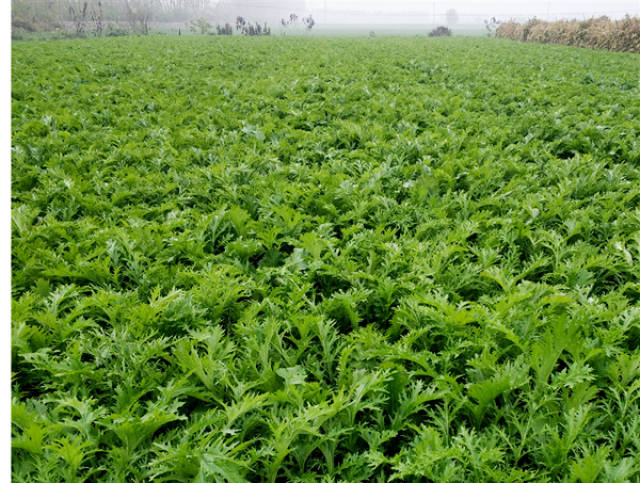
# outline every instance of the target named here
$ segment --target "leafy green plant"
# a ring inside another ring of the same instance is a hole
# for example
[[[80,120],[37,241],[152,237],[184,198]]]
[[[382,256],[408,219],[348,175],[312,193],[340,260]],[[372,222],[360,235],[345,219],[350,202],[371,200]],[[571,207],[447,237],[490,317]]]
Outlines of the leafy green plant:
[[[536,481],[636,481],[640,448],[640,190],[640,111],[636,56],[541,45],[508,43],[478,38],[431,39],[423,38],[331,39],[327,38],[159,36],[16,43],[12,54],[12,475],[15,481]]]

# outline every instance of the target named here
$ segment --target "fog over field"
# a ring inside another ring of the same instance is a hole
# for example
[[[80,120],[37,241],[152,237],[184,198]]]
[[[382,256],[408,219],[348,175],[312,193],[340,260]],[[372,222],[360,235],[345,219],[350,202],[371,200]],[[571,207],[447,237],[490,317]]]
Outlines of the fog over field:
[[[534,17],[547,20],[570,19],[583,19],[605,15],[615,19],[628,15],[640,15],[640,0],[585,1],[573,0],[554,1],[546,0],[535,2],[522,0],[516,1],[494,0],[475,1],[467,0],[401,0],[392,2],[388,0],[210,0],[12,0],[13,14],[31,19],[55,12],[57,16],[68,16],[71,11],[82,14],[85,4],[88,13],[100,7],[109,18],[109,12],[119,11],[121,16],[126,12],[147,11],[154,22],[178,22],[200,17],[216,22],[233,21],[240,15],[253,21],[268,22],[275,25],[292,13],[302,16],[311,14],[319,26],[328,25],[422,25],[445,24],[450,26],[481,25],[489,18],[523,20]],[[111,17],[118,17],[112,12]]]
[[[452,23],[452,17],[446,13],[455,10],[457,17],[453,23],[463,25],[482,24],[486,18],[495,17],[501,19],[524,19],[535,17],[552,20],[567,18],[587,18],[606,15],[612,18],[620,18],[627,14],[632,15],[640,15],[640,2],[636,0],[614,0],[609,2],[586,0],[543,1],[535,2],[522,0],[518,1],[490,0],[482,1],[460,0],[403,0],[392,2],[385,0],[345,0],[306,0],[221,0],[215,3],[218,11],[239,11],[252,18],[270,18],[286,11],[304,12],[311,13],[323,24],[386,24],[399,25]]]
[[[579,18],[606,15],[616,19],[622,17],[626,14],[635,15],[640,14],[640,2],[635,0],[591,1],[566,0],[562,1],[545,1],[533,2],[524,0],[516,1],[506,1],[490,0],[482,1],[460,0],[440,0],[436,1],[402,0],[391,2],[387,0],[348,0],[344,1],[330,0],[308,0],[306,4],[309,11],[317,13],[320,19],[326,18],[330,23],[341,23],[362,22],[400,24],[431,23],[447,23],[447,11],[451,9],[457,10],[459,24],[469,24],[482,23],[488,17],[524,19],[534,17],[553,20],[563,18]]]
[[[552,20],[564,18],[585,18],[604,15],[614,18],[622,18],[625,14],[636,15],[640,14],[640,3],[636,0],[614,0],[609,2],[586,0],[543,1],[535,2],[522,0],[518,1],[490,0],[483,1],[459,0],[439,0],[435,1],[403,0],[392,2],[385,0],[342,0],[282,0],[222,0],[216,3],[220,9],[231,9],[243,12],[250,17],[271,17],[275,13],[290,10],[299,12],[304,11],[311,13],[324,23],[355,24],[368,23],[387,24],[451,23],[447,12],[454,9],[458,15],[455,23],[464,24],[482,23],[486,18],[493,17],[504,19],[524,19],[534,17]]]

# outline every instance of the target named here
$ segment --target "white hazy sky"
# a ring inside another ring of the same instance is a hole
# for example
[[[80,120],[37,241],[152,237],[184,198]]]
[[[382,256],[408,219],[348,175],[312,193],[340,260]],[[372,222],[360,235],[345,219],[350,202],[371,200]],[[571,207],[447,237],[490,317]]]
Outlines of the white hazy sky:
[[[526,0],[481,0],[477,1],[469,0],[328,0],[307,0],[307,9],[318,11],[324,9],[326,3],[327,10],[332,11],[356,10],[390,12],[417,12],[432,13],[435,5],[436,12],[443,12],[451,8],[456,9],[460,14],[487,15],[527,15],[536,14],[540,16],[548,14],[552,16],[572,14],[578,15],[591,14],[609,14],[613,16],[621,16],[626,13],[640,15],[640,0],[613,0],[605,1],[583,0],[540,0],[535,2]]]
[[[632,12],[640,10],[640,0],[612,0],[608,1],[580,0],[558,0],[552,1],[542,0],[538,1],[522,0],[438,0],[434,3],[450,6],[452,8],[480,10],[492,9],[520,11],[530,11],[542,8],[546,10],[548,4],[554,10],[562,11],[591,9],[600,11],[607,10],[624,10]],[[351,9],[383,9],[406,10],[428,10],[432,8],[434,1],[428,0],[326,0],[327,7],[332,10]],[[325,0],[307,0],[307,6],[316,8],[324,6]]]
[[[445,12],[450,9],[455,9],[459,17],[458,24],[478,24],[493,16],[501,20],[513,19],[522,20],[534,17],[553,20],[565,18],[588,18],[596,16],[607,15],[613,18],[620,18],[627,14],[640,16],[640,0],[611,0],[607,1],[587,0],[541,0],[535,1],[523,0],[361,0],[306,0],[307,10],[313,13],[322,21],[342,23],[364,23],[368,22],[400,24],[427,23],[431,22],[444,23],[446,19]],[[364,15],[355,14],[356,10]]]

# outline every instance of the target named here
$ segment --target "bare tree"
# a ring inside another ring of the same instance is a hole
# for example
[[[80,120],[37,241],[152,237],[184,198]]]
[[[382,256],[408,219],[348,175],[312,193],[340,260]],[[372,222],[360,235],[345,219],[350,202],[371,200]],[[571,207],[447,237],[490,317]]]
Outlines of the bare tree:
[[[496,33],[497,28],[500,26],[500,21],[499,21],[494,17],[488,20],[486,19],[485,18],[484,22],[488,37],[494,37]]]
[[[76,36],[80,36],[84,35],[86,27],[86,23],[88,19],[89,5],[87,0],[70,0],[69,5],[69,15],[74,27]]]
[[[315,21],[312,16],[313,15],[308,15],[307,17],[303,17],[302,20],[303,23],[308,31],[310,31],[315,25]]]
[[[208,13],[212,12],[216,1],[212,0],[11,0],[11,17],[13,29],[24,31],[49,31],[58,28],[67,28],[80,37],[94,31],[97,36],[105,35],[111,22],[128,24],[130,30],[145,34],[149,32],[151,20],[160,20],[175,21],[179,19],[187,21],[192,19],[207,18]]]
[[[242,16],[238,16],[236,19],[236,30],[240,31],[245,28],[247,24],[247,20],[243,17]]]
[[[297,14],[293,13],[291,13],[288,18],[282,18],[280,22],[285,31],[283,31],[283,35],[286,35],[286,30],[290,27],[297,25],[298,18]]]
[[[95,35],[99,37],[103,35],[102,34],[104,29],[104,19],[102,6],[102,2],[99,0],[92,5],[91,14],[91,19],[94,24]]]
[[[145,35],[149,33],[149,24],[152,18],[154,0],[124,0],[127,19],[133,31],[138,31]]]

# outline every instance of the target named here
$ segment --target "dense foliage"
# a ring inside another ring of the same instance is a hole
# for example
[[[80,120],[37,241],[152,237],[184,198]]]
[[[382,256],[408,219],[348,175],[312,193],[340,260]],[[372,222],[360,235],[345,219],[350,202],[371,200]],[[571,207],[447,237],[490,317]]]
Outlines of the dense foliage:
[[[438,26],[438,27],[432,30],[428,35],[430,37],[443,37],[452,36],[452,32],[448,27],[444,26]]]
[[[480,39],[147,38],[122,38],[21,43],[13,46],[12,272],[13,472],[14,482],[102,481],[634,481],[640,455],[640,94],[636,56]]]
[[[596,49],[640,53],[640,17],[627,17],[617,20],[612,20],[606,17],[594,18],[586,20],[566,20],[551,22],[538,19],[532,19],[523,23],[512,21],[501,23],[496,30],[496,36],[513,40],[565,45]]]

